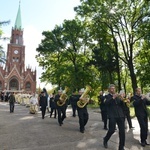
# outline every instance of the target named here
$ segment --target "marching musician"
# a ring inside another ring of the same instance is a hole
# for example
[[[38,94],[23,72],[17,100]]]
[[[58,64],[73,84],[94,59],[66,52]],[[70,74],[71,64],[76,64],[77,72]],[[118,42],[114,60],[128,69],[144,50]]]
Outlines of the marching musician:
[[[136,88],[135,91],[135,95],[132,97],[134,109],[135,109],[135,114],[137,118],[140,128],[140,134],[141,146],[146,147],[144,146],[149,145],[146,140],[147,140],[148,132],[148,116],[147,105],[150,105],[150,101],[148,101],[148,99],[143,95],[142,94],[141,88]]]
[[[87,124],[89,117],[89,115],[87,109],[87,105],[88,103],[82,108],[77,105],[77,109],[79,120],[80,132],[83,133],[84,133],[85,129],[85,125]],[[82,100],[80,101],[84,100],[83,101],[88,99],[84,98],[81,99],[82,94],[84,93],[84,89],[80,89],[82,90],[79,90],[78,100]]]
[[[63,91],[62,90],[58,90],[58,94],[56,95],[54,100],[56,105],[57,112],[58,116],[58,122],[61,127],[63,123],[63,122],[66,117],[66,105],[59,106],[58,103],[59,99],[60,101],[60,96],[61,96]]]
[[[46,110],[47,106],[47,98],[44,91],[42,91],[40,96],[39,99],[40,110],[42,111],[42,119],[46,118],[45,117]]]
[[[78,96],[75,89],[72,93],[72,94],[69,99],[70,105],[71,103],[72,111],[72,116],[75,117],[76,117],[77,105]]]
[[[123,110],[123,104],[124,106],[123,102],[118,96],[115,91],[115,86],[116,85],[112,84],[108,87],[108,90],[109,94],[104,97],[106,97],[105,101],[105,105],[106,104],[108,109],[107,110],[109,122],[109,128],[106,134],[106,135],[103,140],[103,144],[106,149],[108,147],[107,143],[115,131],[116,127],[116,123],[118,125],[119,131],[119,149],[117,150],[124,150],[125,142],[125,123],[124,125],[125,119],[123,118],[125,118]]]
[[[99,103],[100,107],[102,120],[104,123],[104,129],[107,130],[108,130],[107,125],[107,119],[108,121],[107,117],[108,119],[107,114],[107,107],[104,101],[105,100],[105,96],[103,91],[100,91],[98,98]]]
[[[35,93],[33,93],[30,99],[30,112],[31,114],[35,114],[37,111],[38,100]]]
[[[54,100],[55,98],[55,92],[51,94],[53,95],[50,97],[50,109],[51,107],[50,115],[50,119],[52,116],[54,111],[54,118],[56,118],[57,112],[56,108],[56,104]]]
[[[121,99],[124,103],[123,110],[125,115],[125,119],[126,118],[130,129],[131,129],[135,128],[132,126],[132,123],[130,113],[130,99],[126,97],[125,91],[123,90],[121,90],[119,94],[119,95]]]

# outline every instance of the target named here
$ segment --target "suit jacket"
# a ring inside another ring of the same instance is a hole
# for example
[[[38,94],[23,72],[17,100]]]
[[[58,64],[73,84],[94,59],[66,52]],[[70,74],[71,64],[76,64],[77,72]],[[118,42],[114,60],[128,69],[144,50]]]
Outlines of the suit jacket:
[[[79,100],[78,95],[71,95],[69,99],[71,105],[77,105],[77,101]]]
[[[121,99],[117,97],[114,99],[113,100],[113,96],[110,94],[109,94],[105,96],[105,102],[107,109],[108,118],[116,118],[125,117],[124,114],[123,109],[123,105],[124,105],[122,100]]]
[[[104,101],[105,101],[105,96],[101,95],[99,95],[98,98],[100,104],[100,108],[102,112],[103,111],[107,112],[107,107]]]
[[[46,107],[47,105],[47,97],[45,96],[40,96],[40,98],[39,103],[41,107]]]
[[[145,106],[150,105],[150,100],[149,102],[146,98],[142,99],[141,96],[135,95],[132,97],[133,103],[133,104],[135,111],[135,115],[138,117],[143,117],[148,116],[148,114],[147,107]]]

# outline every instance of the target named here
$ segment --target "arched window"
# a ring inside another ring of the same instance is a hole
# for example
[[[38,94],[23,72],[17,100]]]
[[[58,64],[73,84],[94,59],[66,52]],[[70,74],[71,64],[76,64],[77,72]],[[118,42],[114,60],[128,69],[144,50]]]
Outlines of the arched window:
[[[19,88],[19,84],[17,79],[13,78],[10,82],[9,84],[10,90],[18,90]]]
[[[27,82],[25,86],[26,90],[30,90],[31,89],[31,85],[30,82]]]

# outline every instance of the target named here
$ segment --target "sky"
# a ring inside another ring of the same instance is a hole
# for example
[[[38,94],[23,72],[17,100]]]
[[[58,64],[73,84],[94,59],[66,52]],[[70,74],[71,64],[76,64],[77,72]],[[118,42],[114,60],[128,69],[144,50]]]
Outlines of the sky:
[[[36,49],[41,42],[42,36],[42,32],[45,31],[49,31],[53,30],[56,25],[61,25],[65,19],[69,20],[74,19],[76,13],[75,12],[73,8],[79,5],[80,5],[80,0],[0,0],[0,21],[6,21],[10,20],[10,24],[1,27],[4,33],[3,35],[9,37],[11,36],[11,30],[14,26],[19,6],[19,1],[20,3],[22,24],[22,26],[24,33],[23,35],[25,48],[25,65],[37,70],[37,87],[40,85],[41,88],[45,87],[50,89],[51,88],[52,88],[51,84],[41,83],[39,77],[40,77],[42,72],[43,72],[42,68],[38,66],[38,64],[35,58],[36,53],[37,55]],[[5,52],[7,51],[7,45],[10,41],[8,40],[6,41],[0,41],[0,46],[1,44],[4,48]]]

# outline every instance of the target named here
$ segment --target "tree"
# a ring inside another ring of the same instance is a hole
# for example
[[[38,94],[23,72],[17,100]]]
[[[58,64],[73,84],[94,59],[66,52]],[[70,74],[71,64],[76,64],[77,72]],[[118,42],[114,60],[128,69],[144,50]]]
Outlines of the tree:
[[[136,54],[140,52],[141,51],[141,47],[140,46],[143,42],[146,36],[147,37],[148,36],[150,29],[150,20],[149,18],[150,14],[149,9],[150,3],[149,1],[141,0],[133,0],[135,1],[130,0],[126,1],[126,0],[121,1],[117,0],[112,1],[112,0],[105,1],[103,0],[98,1],[96,0],[86,0],[88,1],[81,0],[81,6],[76,7],[75,10],[76,11],[78,16],[82,17],[82,21],[83,20],[87,18],[91,21],[88,22],[97,26],[97,29],[100,28],[104,29],[105,33],[106,34],[113,39],[109,42],[113,42],[115,48],[116,58],[118,57],[119,60],[124,62],[127,66],[130,72],[131,82],[132,82],[132,86],[133,92],[137,86],[137,80],[135,72],[135,60],[137,56]],[[98,30],[94,33],[96,34],[101,34]],[[98,27],[96,22],[98,22],[100,26],[99,25]],[[107,27],[107,31],[105,28],[102,27]],[[97,39],[93,39],[97,41],[99,40]],[[118,70],[119,72],[119,67]]]
[[[3,49],[2,45],[0,45],[0,64],[6,63],[5,62],[5,53]],[[1,28],[2,24],[3,25],[9,24],[10,21],[3,21],[1,22],[0,20],[0,40],[5,40],[9,38],[3,37],[2,36],[3,32]]]
[[[80,21],[76,19],[72,20],[65,20],[62,25],[63,26],[57,26],[51,31],[45,31],[42,33],[45,37],[42,41],[42,42],[37,49],[38,54],[36,58],[40,65],[43,66],[46,70],[42,75],[41,79],[45,81],[45,80],[57,85],[60,87],[68,86],[74,88],[78,90],[86,85],[90,83],[96,83],[96,82],[95,78],[97,73],[95,69],[91,66],[88,65],[90,55],[88,47],[86,41],[85,43],[86,39],[85,33],[84,26],[81,21]]]

